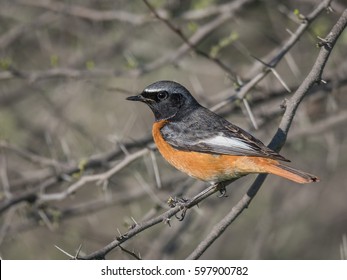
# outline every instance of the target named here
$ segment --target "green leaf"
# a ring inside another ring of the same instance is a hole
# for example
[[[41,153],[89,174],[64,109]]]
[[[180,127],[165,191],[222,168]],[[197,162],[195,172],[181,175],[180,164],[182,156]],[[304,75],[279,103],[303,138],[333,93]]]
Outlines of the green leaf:
[[[294,9],[294,11],[293,12],[296,17],[300,20],[305,20],[305,16],[304,15],[300,13],[299,9]]]
[[[224,48],[231,44],[237,40],[238,40],[239,36],[237,32],[233,31],[232,31],[229,36],[223,38],[219,41],[217,45],[213,46],[212,47],[210,51],[210,55],[213,57],[217,57],[218,53]]]
[[[8,70],[10,66],[11,66],[13,62],[12,62],[11,58],[7,57],[3,57],[5,58],[0,58],[0,68],[3,70]]]
[[[50,61],[51,67],[57,67],[59,63],[59,59],[58,55],[53,54],[53,55],[50,56]]]
[[[89,59],[86,63],[86,68],[89,70],[93,70],[95,68],[95,64],[94,61],[90,60]]]
[[[194,10],[206,8],[212,5],[215,1],[213,0],[195,0],[194,2],[193,0],[192,7]]]
[[[129,52],[125,52],[124,55],[125,58],[127,63],[127,67],[131,69],[137,68],[139,64],[136,58]]]
[[[188,30],[192,32],[193,34],[198,28],[198,24],[194,22],[192,22],[192,21],[188,23]]]
[[[88,160],[86,159],[81,159],[78,164],[78,169],[80,170],[72,174],[72,177],[76,179],[79,179],[81,177],[85,170],[86,165],[88,162]]]

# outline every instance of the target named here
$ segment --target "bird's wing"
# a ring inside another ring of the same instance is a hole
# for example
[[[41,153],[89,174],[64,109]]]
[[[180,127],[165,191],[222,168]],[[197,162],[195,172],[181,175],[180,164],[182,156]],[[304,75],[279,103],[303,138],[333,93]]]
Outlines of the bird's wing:
[[[189,116],[185,119],[177,122],[169,122],[162,127],[161,132],[164,139],[172,146],[177,149],[181,150],[215,154],[255,156],[268,158],[285,161],[290,161],[267,147],[260,141],[247,132],[219,116],[204,108],[206,111],[202,114],[198,112],[193,116]]]

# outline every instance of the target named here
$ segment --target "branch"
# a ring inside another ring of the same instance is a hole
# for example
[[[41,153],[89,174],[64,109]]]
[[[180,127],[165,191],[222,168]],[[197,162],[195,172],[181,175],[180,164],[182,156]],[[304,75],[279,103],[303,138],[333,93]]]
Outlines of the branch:
[[[240,8],[244,3],[243,1],[232,1],[229,3],[212,6],[207,7],[205,8],[194,10],[184,12],[180,17],[181,18],[185,20],[198,20],[213,16],[213,15],[225,13],[233,13],[234,11],[235,10]]]
[[[132,24],[136,26],[141,25],[148,22],[148,17],[145,15],[130,13],[131,12],[117,10],[117,11],[112,10],[102,11],[92,9],[81,6],[75,5],[70,5],[60,2],[56,1],[44,0],[20,0],[16,1],[23,5],[36,7],[43,8],[47,10],[51,11],[81,18],[89,20],[98,22],[103,21],[115,21],[115,20],[127,23],[128,24]]]
[[[288,140],[293,140],[303,136],[304,135],[317,135],[325,132],[329,129],[339,126],[347,122],[347,111],[345,110],[343,111],[338,113],[338,114],[330,116],[329,118],[324,119],[319,122],[313,124],[308,128],[301,128],[294,131],[288,136]]]
[[[77,5],[66,4],[62,2],[43,0],[20,0],[19,3],[27,6],[43,8],[50,11],[97,22],[106,21],[118,21],[127,23],[135,26],[142,25],[152,20],[146,15],[131,13],[127,11],[97,10]],[[230,3],[217,5],[195,10],[186,11],[181,14],[179,18],[186,21],[201,20],[222,13],[232,12],[238,4],[238,1],[233,1]],[[159,12],[162,18],[170,18],[170,12],[161,8],[158,12]]]
[[[0,80],[6,80],[16,78],[25,79],[32,83],[43,79],[62,78],[96,78],[119,77],[131,77],[136,78],[161,67],[169,63],[175,62],[192,48],[195,52],[200,53],[195,46],[209,34],[215,30],[221,25],[233,17],[234,13],[232,9],[227,9],[225,12],[203,25],[189,38],[188,38],[178,29],[172,25],[170,21],[163,17],[156,11],[157,16],[166,23],[171,24],[171,29],[178,33],[184,42],[177,50],[139,67],[139,68],[128,71],[124,71],[111,69],[104,69],[82,70],[70,68],[55,68],[46,70],[28,71],[22,71],[13,67],[5,71],[0,72]],[[240,0],[233,7],[234,9],[239,8],[244,4],[250,1],[255,1],[253,0]],[[232,73],[232,72],[226,65],[224,71]],[[213,58],[208,58],[213,61],[218,64],[220,62]],[[205,53],[205,57],[209,57],[209,54]],[[199,54],[202,55],[203,51]]]
[[[12,144],[2,140],[0,140],[0,149],[9,150],[15,153],[25,159],[33,163],[43,166],[50,166],[60,170],[63,169],[67,169],[67,165],[72,165],[67,163],[63,163],[53,159],[44,157],[39,155],[37,155],[31,152],[16,146]]]
[[[187,202],[178,202],[170,209],[158,216],[151,219],[134,225],[129,231],[122,235],[118,237],[113,241],[104,247],[82,258],[85,259],[104,259],[107,254],[112,250],[131,238],[141,232],[155,225],[160,223],[164,223],[170,225],[170,218],[175,215],[179,212],[183,210],[184,211],[196,205],[208,197],[217,192],[222,188],[231,183],[230,181],[218,184],[218,186],[212,185],[195,196]]]
[[[6,80],[16,78],[25,79],[32,83],[45,79],[60,78],[75,78],[73,79],[82,78],[103,78],[121,76],[125,73],[111,69],[103,69],[83,70],[68,68],[54,68],[46,70],[28,71],[23,71],[15,68],[12,66],[6,71],[0,72],[0,80]]]
[[[256,63],[254,67],[249,72],[252,78],[240,88],[238,90],[234,95],[227,99],[212,107],[211,110],[217,111],[224,106],[238,99],[243,99],[250,90],[262,80],[265,78],[272,68],[275,68],[285,55],[296,43],[305,32],[314,19],[316,19],[322,12],[328,8],[332,0],[325,0],[320,3],[315,10],[310,13],[301,24],[297,29],[284,44],[280,47],[276,49],[271,51],[268,55],[259,61],[267,61],[265,66],[261,63]],[[259,72],[259,64],[261,68]]]
[[[28,22],[20,24],[17,25],[2,35],[1,34],[0,41],[0,49],[5,49],[10,45],[18,38],[24,34],[28,32],[33,32],[32,28],[33,29],[35,29],[42,26],[46,26],[46,27],[57,19],[57,16],[56,16],[49,12],[47,12],[34,19],[32,22]]]
[[[119,149],[108,153],[95,156],[91,158],[84,164],[82,169],[76,165],[69,167],[62,172],[51,176],[47,178],[37,186],[23,193],[17,194],[11,194],[11,198],[0,201],[0,214],[2,213],[12,206],[22,202],[35,202],[38,198],[46,200],[57,199],[62,199],[86,183],[91,181],[102,180],[106,180],[116,172],[129,164],[136,159],[148,152],[147,147],[126,157],[111,169],[101,174],[86,176],[82,176],[77,182],[73,184],[67,189],[64,192],[60,193],[46,195],[42,192],[53,186],[57,183],[74,174],[79,174],[90,169],[94,169],[105,166],[105,163],[109,162],[124,153]],[[148,139],[144,139],[144,141],[136,144],[136,146],[146,145],[149,141]],[[153,149],[153,144],[148,144],[149,149]],[[134,145],[128,145],[131,149]],[[25,185],[25,182],[21,183]]]
[[[287,103],[286,111],[283,116],[277,132],[268,147],[278,151],[282,148],[286,141],[287,136],[294,117],[299,105],[305,96],[315,84],[319,83],[322,79],[322,74],[331,52],[337,40],[346,26],[347,24],[347,8],[334,26],[328,36],[324,39],[318,56],[310,72],[303,82],[292,97]],[[227,228],[248,206],[259,190],[265,180],[266,176],[267,175],[261,174],[256,179],[247,192],[241,199],[219,223],[215,225],[211,232],[186,259],[198,259],[217,238],[220,237]]]
[[[117,172],[125,167],[137,159],[149,153],[149,149],[145,148],[130,155],[127,155],[124,159],[109,170],[103,173],[99,174],[82,176],[79,180],[67,188],[65,191],[57,193],[41,194],[38,195],[38,202],[43,203],[41,202],[46,202],[52,200],[61,200],[65,198],[75,192],[81,187],[87,183],[95,181],[99,183],[104,183]]]
[[[219,59],[199,49],[193,41],[188,38],[183,34],[182,30],[175,26],[172,22],[165,18],[159,15],[159,14],[151,4],[146,0],[142,0],[146,5],[153,13],[157,18],[165,24],[176,34],[184,41],[186,45],[190,48],[197,54],[215,63],[222,69],[228,73],[232,78],[234,82],[237,82],[237,76],[235,72],[226,65]],[[221,24],[232,17],[234,15],[234,11],[241,8],[242,6],[251,1],[252,0],[239,0],[233,2],[232,5],[228,4],[228,9],[222,12],[220,16],[218,17],[218,21],[212,21],[210,24],[211,28],[215,29],[217,24]],[[199,32],[195,32],[197,33],[193,35],[195,35]]]

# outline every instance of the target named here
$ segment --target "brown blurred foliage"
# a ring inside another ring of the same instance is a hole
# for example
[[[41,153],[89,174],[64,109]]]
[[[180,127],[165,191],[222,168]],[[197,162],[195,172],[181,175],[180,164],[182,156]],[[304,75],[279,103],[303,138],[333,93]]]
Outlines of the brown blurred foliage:
[[[267,62],[291,35],[320,1],[246,1],[234,10],[227,11],[232,1],[210,0],[154,0],[150,2],[161,17],[177,28],[176,33],[152,14],[143,1],[107,0],[67,1],[59,0],[29,0],[11,1],[1,0],[0,9],[0,205],[7,205],[0,214],[0,256],[5,259],[67,259],[54,245],[74,255],[81,244],[80,256],[101,248],[127,230],[133,224],[162,213],[170,196],[191,197],[207,187],[170,167],[156,151],[145,149],[151,142],[152,113],[145,106],[124,101],[126,97],[140,91],[148,84],[161,79],[175,80],[186,86],[201,103],[208,107],[224,104],[217,112],[267,143],[275,133],[283,111],[281,103],[291,95],[271,71],[245,95],[258,126],[256,131],[242,100],[229,100],[236,92],[237,82],[246,83],[266,69],[256,58]],[[319,175],[321,183],[302,186],[270,175],[250,206],[202,256],[207,259],[340,259],[347,250],[342,241],[347,232],[347,129],[347,60],[347,33],[343,32],[335,46],[323,74],[324,83],[319,84],[310,91],[296,114],[287,142],[281,154],[292,160],[292,166]],[[248,176],[228,186],[228,198],[219,198],[214,195],[189,211],[182,223],[172,217],[171,227],[163,223],[152,227],[127,241],[122,246],[145,259],[182,259],[188,256],[211,229],[243,195],[255,177]],[[346,1],[332,1],[331,8],[318,16],[274,69],[292,91],[296,90],[311,68],[319,52],[317,36],[324,38],[347,6]],[[116,247],[107,257],[113,259],[134,259],[131,255]],[[195,50],[186,45],[179,33],[194,41]],[[96,177],[119,166],[109,177]],[[123,161],[139,151],[145,151],[128,162]],[[222,68],[214,59],[223,63],[230,71]]]

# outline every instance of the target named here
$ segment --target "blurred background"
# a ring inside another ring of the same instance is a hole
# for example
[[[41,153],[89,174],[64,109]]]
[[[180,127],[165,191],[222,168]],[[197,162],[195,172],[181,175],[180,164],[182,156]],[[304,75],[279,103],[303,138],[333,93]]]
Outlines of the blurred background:
[[[347,6],[346,1],[332,1],[330,9],[323,9],[285,56],[277,64],[275,73],[269,71],[259,60],[269,63],[278,53],[280,49],[322,0],[291,1],[153,0],[148,3],[156,10],[157,18],[143,1],[107,0],[24,0],[12,1],[0,0],[0,256],[4,259],[68,259],[55,245],[73,255],[81,245],[80,255],[88,254],[101,248],[129,229],[132,225],[163,213],[167,209],[166,201],[170,196],[191,197],[206,188],[206,184],[194,180],[176,170],[163,160],[157,151],[147,149],[151,144],[152,113],[145,105],[126,101],[125,97],[141,92],[144,87],[157,80],[174,80],[186,86],[200,102],[253,134],[267,145],[275,133],[284,111],[280,104],[293,94],[311,69],[319,52],[317,36],[324,38]],[[292,166],[320,176],[321,182],[309,185],[299,185],[274,176],[269,176],[252,203],[203,255],[202,259],[341,259],[347,256],[347,85],[347,34],[345,30],[336,44],[323,74],[324,81],[312,89],[300,106],[281,154],[292,160]],[[215,194],[189,211],[182,222],[172,217],[170,227],[164,223],[156,225],[125,242],[123,247],[145,259],[185,259],[247,191],[256,176],[247,176],[227,187],[228,197],[219,198]],[[245,94],[245,101],[235,98],[239,88],[261,73],[267,74]],[[110,259],[135,259],[129,254],[117,248],[106,256]],[[187,47],[183,38],[189,39],[194,48]],[[286,91],[283,81],[292,92]]]

